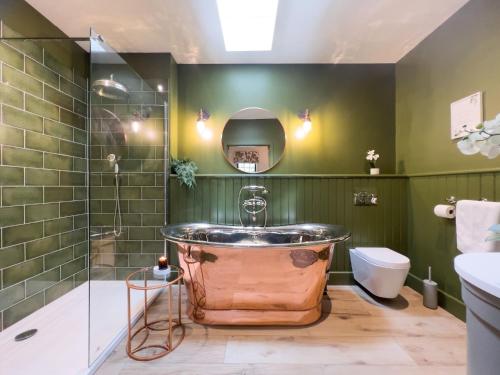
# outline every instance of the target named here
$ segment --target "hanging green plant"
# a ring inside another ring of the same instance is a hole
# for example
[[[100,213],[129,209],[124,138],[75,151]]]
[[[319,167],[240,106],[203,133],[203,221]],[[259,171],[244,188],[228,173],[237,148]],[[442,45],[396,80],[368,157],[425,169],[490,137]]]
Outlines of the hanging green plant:
[[[178,178],[179,182],[181,186],[183,185],[192,190],[196,185],[196,181],[195,174],[198,169],[196,163],[191,160],[186,158],[182,159],[177,159],[171,158],[171,166],[172,172],[176,174]]]

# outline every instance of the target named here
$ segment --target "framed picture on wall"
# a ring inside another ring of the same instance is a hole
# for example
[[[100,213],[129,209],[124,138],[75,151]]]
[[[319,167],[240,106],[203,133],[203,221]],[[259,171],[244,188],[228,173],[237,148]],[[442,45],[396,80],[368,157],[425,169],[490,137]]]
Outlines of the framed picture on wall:
[[[270,150],[270,145],[256,145],[234,146],[230,145],[228,148],[228,159],[235,165],[240,166],[245,169],[243,170],[250,173],[265,170],[269,168],[270,160],[269,154]]]
[[[467,135],[467,131],[471,131],[476,130],[477,125],[483,122],[482,92],[478,92],[454,102],[450,104],[451,120],[451,139],[453,140]]]

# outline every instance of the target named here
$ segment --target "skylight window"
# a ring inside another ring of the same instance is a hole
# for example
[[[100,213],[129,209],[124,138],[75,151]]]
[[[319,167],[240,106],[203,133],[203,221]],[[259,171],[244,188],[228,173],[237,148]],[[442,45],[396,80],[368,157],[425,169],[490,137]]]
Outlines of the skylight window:
[[[223,34],[226,51],[268,51],[272,50],[274,32],[276,20],[278,4],[278,0],[217,0],[217,6]]]

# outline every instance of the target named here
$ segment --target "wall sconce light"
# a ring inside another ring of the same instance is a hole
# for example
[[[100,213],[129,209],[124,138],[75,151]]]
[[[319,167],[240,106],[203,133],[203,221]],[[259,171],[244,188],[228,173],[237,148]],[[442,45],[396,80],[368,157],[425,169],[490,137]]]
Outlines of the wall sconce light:
[[[132,115],[130,122],[130,127],[133,133],[139,133],[141,130],[145,121],[150,118],[151,113],[152,109],[151,107],[145,107],[143,110],[139,111],[135,111]]]
[[[300,139],[304,138],[311,130],[312,128],[312,122],[310,117],[310,113],[309,109],[307,109],[303,112],[299,113],[299,118],[303,120],[303,124],[297,129],[296,133],[296,137]]]
[[[143,119],[139,112],[134,112],[131,122],[131,130],[135,133],[137,133],[141,130]]]
[[[212,138],[212,131],[208,128],[207,127],[205,123],[209,118],[210,116],[209,112],[203,109],[200,109],[197,120],[196,125],[198,133],[200,134],[202,138],[207,140]]]

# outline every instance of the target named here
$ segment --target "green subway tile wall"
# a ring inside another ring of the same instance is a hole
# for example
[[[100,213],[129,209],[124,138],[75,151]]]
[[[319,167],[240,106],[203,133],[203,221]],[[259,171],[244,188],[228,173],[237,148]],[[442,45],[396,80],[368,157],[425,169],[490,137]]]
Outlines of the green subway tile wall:
[[[351,271],[348,249],[354,246],[387,246],[406,255],[407,252],[406,224],[408,191],[407,178],[403,176],[365,177],[334,176],[326,177],[313,176],[305,177],[279,177],[270,175],[264,176],[230,176],[210,177],[198,176],[196,189],[189,190],[179,185],[177,178],[173,177],[170,183],[170,217],[172,223],[195,222],[206,222],[220,224],[239,225],[237,199],[240,188],[245,185],[258,184],[266,186],[270,192],[268,198],[268,225],[280,225],[311,222],[342,224],[352,233],[352,238],[336,248],[332,269],[334,282],[346,282],[345,275]],[[379,197],[379,206],[353,206],[353,192],[366,191],[376,193]],[[173,259],[178,255],[171,248]]]
[[[0,329],[4,329],[78,285],[87,278],[86,179],[86,80],[81,80],[87,73],[69,64],[75,57],[66,55],[75,49],[74,44],[68,41],[41,42],[4,40],[0,42],[0,112],[0,139],[1,147],[0,184],[1,201],[0,212],[0,301]],[[84,66],[86,62],[85,52],[80,51],[78,67]],[[4,24],[2,32],[17,35]]]
[[[164,253],[164,241],[159,230],[164,221],[163,214],[164,201],[163,197],[164,155],[164,103],[168,101],[167,93],[156,92],[141,78],[127,66],[107,66],[93,66],[92,73],[95,79],[108,78],[111,71],[115,80],[126,85],[129,90],[129,98],[122,100],[109,100],[92,94],[91,103],[92,127],[90,145],[90,228],[91,238],[90,275],[91,279],[121,279],[138,267],[155,265],[157,257]],[[119,188],[123,228],[123,233],[115,239],[113,232],[113,226],[115,219],[115,180],[112,166],[106,158],[111,152],[117,156],[120,169]],[[139,121],[139,128],[134,130],[130,124],[141,113],[143,121]],[[113,117],[112,113],[116,114],[120,121]]]

